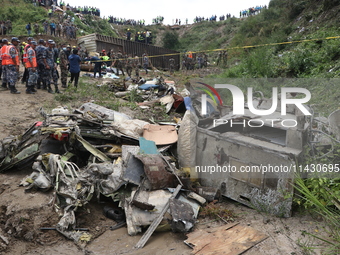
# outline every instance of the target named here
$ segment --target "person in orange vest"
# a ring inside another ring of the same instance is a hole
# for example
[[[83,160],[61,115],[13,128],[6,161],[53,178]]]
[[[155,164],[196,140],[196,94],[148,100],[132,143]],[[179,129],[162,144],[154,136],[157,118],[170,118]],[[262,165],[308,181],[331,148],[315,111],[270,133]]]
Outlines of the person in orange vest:
[[[26,65],[25,67],[27,60],[27,51],[30,46],[31,48],[31,45],[30,44],[33,39],[32,37],[28,37],[27,39],[27,43],[24,48],[23,50],[22,61],[25,68],[23,76],[21,80],[22,83],[25,83],[26,81],[26,87],[27,85],[28,78],[29,76],[28,71]]]
[[[191,51],[189,51],[188,54],[188,58],[191,58],[192,60],[193,56],[193,55]]]
[[[8,47],[8,41],[5,37],[1,42],[2,46],[0,52],[0,57],[2,73],[2,88],[7,89],[7,84],[6,69],[4,65],[2,65],[3,60],[2,59],[2,55],[5,53],[6,49],[7,45]]]
[[[16,88],[15,86],[18,79],[19,69],[19,63],[20,65],[19,59],[19,55],[18,51],[16,47],[17,47],[20,41],[17,37],[12,37],[11,42],[12,44],[7,46],[5,51],[2,55],[2,64],[4,67],[5,65],[7,82],[9,83],[9,88],[12,94],[20,94],[20,93]]]
[[[26,67],[28,71],[29,76],[28,77],[27,87],[26,92],[28,94],[35,94],[36,90],[34,88],[37,83],[38,78],[37,65],[36,54],[35,49],[37,45],[37,43],[36,41],[32,41],[30,42],[30,46],[27,50],[26,57],[27,55]]]

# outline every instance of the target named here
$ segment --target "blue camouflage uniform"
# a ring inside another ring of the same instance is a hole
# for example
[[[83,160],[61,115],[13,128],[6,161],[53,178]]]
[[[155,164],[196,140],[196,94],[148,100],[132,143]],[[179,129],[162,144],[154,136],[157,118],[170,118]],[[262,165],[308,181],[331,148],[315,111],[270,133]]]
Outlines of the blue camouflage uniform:
[[[37,88],[40,89],[40,85],[41,81],[43,83],[42,87],[43,89],[47,89],[46,84],[46,79],[44,79],[46,70],[44,59],[46,60],[47,50],[47,49],[44,45],[40,44],[36,47],[35,52],[36,50],[36,55],[38,67],[38,83]]]
[[[36,68],[34,72],[33,69],[34,68],[28,68],[29,75],[28,82],[28,87],[32,88],[33,87],[37,84],[38,76],[38,72]],[[33,61],[34,51],[36,51],[32,48],[28,48],[27,53],[28,61]]]
[[[46,56],[46,60],[47,64],[49,67],[49,69],[46,68],[43,77],[43,81],[45,80],[48,90],[50,93],[51,91],[53,92],[51,88],[51,82],[54,70],[54,50],[51,48],[47,47]]]

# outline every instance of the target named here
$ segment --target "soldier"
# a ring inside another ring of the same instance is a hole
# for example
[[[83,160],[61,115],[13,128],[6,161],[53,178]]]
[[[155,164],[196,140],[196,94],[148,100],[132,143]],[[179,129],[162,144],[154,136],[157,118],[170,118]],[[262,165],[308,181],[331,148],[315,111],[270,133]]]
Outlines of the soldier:
[[[49,93],[53,93],[53,92],[50,86],[50,65],[48,65],[47,60],[47,53],[48,55],[47,49],[45,46],[45,41],[42,39],[40,39],[36,48],[36,55],[38,67],[38,77],[37,88],[40,89],[40,85],[42,81],[42,89],[46,90],[47,88]],[[52,56],[50,56],[51,60],[49,60],[53,62]]]
[[[148,74],[149,60],[147,53],[144,53],[143,56],[143,67],[146,73],[147,74]]]
[[[135,70],[135,74],[138,79],[139,76],[139,70],[140,64],[139,57],[136,55],[134,59],[133,65]]]
[[[199,53],[197,57],[197,63],[198,69],[201,69],[203,66],[203,57],[201,53]]]
[[[126,71],[129,77],[131,77],[132,72],[133,58],[132,60],[130,53],[127,57],[126,66]]]
[[[28,94],[35,94],[36,90],[35,91],[34,87],[37,83],[38,77],[37,67],[37,63],[35,49],[37,45],[37,42],[35,41],[31,41],[30,44],[30,46],[27,50],[27,56],[26,67],[28,70],[29,75],[26,92]]]
[[[1,42],[2,42],[1,52],[0,55],[1,61],[2,77],[2,88],[7,89],[7,83],[6,70],[5,65],[3,65],[4,60],[3,59],[2,55],[5,53],[6,49],[6,48],[8,45],[8,41],[5,37]]]
[[[123,67],[124,61],[123,63],[124,59],[123,61],[123,55],[120,50],[119,50],[115,57],[115,62],[114,60],[113,66],[117,67],[116,68],[117,73],[116,73],[118,77],[119,73],[119,69],[121,71],[123,75],[125,75],[124,72]]]
[[[58,88],[58,77],[56,71],[57,66],[55,62],[55,56],[54,58],[55,53],[54,49],[55,43],[53,40],[49,40],[48,43],[46,59],[47,65],[50,67],[46,69],[46,73],[45,79],[46,77],[46,83],[48,90],[49,93],[53,93],[53,89],[52,91],[51,87],[52,79],[55,87],[55,93],[60,93],[59,89]]]
[[[61,78],[62,87],[65,88],[67,88],[67,84],[68,68],[69,61],[68,60],[68,55],[67,50],[71,51],[71,47],[66,47],[64,43],[62,50],[60,50],[59,55],[60,66]]]
[[[20,94],[19,90],[18,92],[15,86],[18,79],[19,69],[19,63],[20,65],[19,59],[19,55],[18,51],[16,47],[17,47],[20,41],[17,37],[13,37],[11,40],[12,45],[8,45],[2,55],[2,65],[5,66],[6,72],[6,77],[7,81],[9,84],[9,88],[12,94]]]
[[[175,60],[172,56],[169,60],[169,70],[170,74],[173,74],[174,73],[175,61]]]

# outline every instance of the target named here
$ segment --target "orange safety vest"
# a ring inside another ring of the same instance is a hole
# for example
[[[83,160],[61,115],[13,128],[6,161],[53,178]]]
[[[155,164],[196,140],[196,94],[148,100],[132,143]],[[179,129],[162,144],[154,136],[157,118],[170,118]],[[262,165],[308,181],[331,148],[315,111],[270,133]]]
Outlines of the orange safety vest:
[[[35,50],[32,49],[33,52],[32,65],[28,58],[28,52],[26,53],[27,55],[26,69],[27,68],[35,68],[37,67],[37,63]],[[28,50],[30,50],[29,48]]]
[[[10,51],[13,47],[16,51],[15,57],[16,63],[16,65],[19,65],[19,58],[17,49],[12,45],[8,45],[5,50],[5,52],[6,53],[2,54],[2,65],[14,65],[14,62],[10,54]]]
[[[23,55],[23,61],[24,63],[28,62],[27,56],[28,58],[27,53],[27,51],[30,46],[30,44],[26,44],[28,45],[25,45],[23,52],[24,52]]]
[[[1,49],[0,56],[0,57],[2,61],[1,61],[3,64],[3,60],[2,59],[4,58],[2,57],[6,50],[6,47],[9,45],[4,44]]]
[[[189,52],[188,55],[189,58],[192,58],[193,57],[192,52]]]

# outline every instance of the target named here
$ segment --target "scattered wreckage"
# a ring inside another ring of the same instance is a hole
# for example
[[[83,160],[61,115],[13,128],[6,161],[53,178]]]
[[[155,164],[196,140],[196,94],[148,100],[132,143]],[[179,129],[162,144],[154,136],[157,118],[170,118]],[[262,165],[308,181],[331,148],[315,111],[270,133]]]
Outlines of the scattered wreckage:
[[[169,156],[163,155],[178,139],[176,127],[169,125],[155,125],[139,120],[132,120],[128,115],[113,111],[92,103],[86,103],[72,113],[62,107],[54,109],[51,114],[46,114],[42,108],[41,113],[46,119],[42,122],[35,122],[23,135],[15,137],[11,136],[1,141],[1,159],[0,172],[7,171],[15,167],[23,167],[32,163],[33,173],[20,182],[27,190],[34,189],[45,191],[54,189],[54,207],[61,217],[55,228],[59,232],[76,242],[89,240],[91,236],[85,231],[76,231],[76,222],[75,211],[89,203],[93,196],[106,196],[119,203],[126,213],[124,218],[121,213],[110,212],[106,207],[104,211],[120,223],[125,217],[129,235],[135,235],[142,231],[142,226],[148,226],[157,218],[161,218],[160,227],[167,227],[177,232],[187,232],[193,228],[200,206],[205,203],[205,199],[189,190],[182,183],[173,159]],[[171,213],[163,220],[162,210],[167,203]]]
[[[104,208],[104,214],[118,223],[112,229],[127,225],[128,235],[135,235],[142,232],[142,227],[150,226],[135,247],[142,248],[156,229],[171,229],[175,232],[188,232],[193,229],[201,206],[223,195],[246,205],[280,216],[289,217],[291,212],[294,174],[292,171],[275,173],[249,172],[242,174],[238,171],[220,172],[202,171],[213,164],[217,167],[241,168],[277,165],[288,167],[295,165],[301,156],[311,129],[309,124],[294,107],[287,107],[287,118],[296,120],[297,126],[293,128],[286,128],[255,115],[245,109],[246,114],[242,117],[231,114],[230,108],[221,105],[217,106],[215,97],[208,100],[208,115],[200,116],[201,102],[196,96],[191,98],[171,93],[171,86],[158,96],[147,102],[139,103],[139,107],[148,107],[156,102],[166,104],[166,112],[173,108],[185,112],[180,124],[169,125],[169,123],[151,124],[145,121],[133,119],[122,113],[91,103],[86,103],[71,113],[63,107],[58,107],[49,114],[40,109],[45,121],[35,123],[21,136],[11,136],[2,140],[0,146],[0,172],[32,165],[33,173],[20,182],[27,190],[34,189],[46,191],[54,188],[54,205],[61,218],[54,229],[76,242],[89,241],[92,237],[83,229],[77,229],[75,211],[89,203],[93,196],[105,196],[118,203],[124,212],[110,208]],[[240,125],[232,127],[225,124],[231,120],[241,123],[249,119],[265,124],[260,128],[247,127]],[[329,122],[331,131],[336,132],[339,126],[339,111],[330,115]],[[148,90],[154,85],[160,85],[165,81],[158,77],[150,83],[141,82]],[[264,236],[249,230],[256,239],[253,243],[265,240]],[[269,103],[262,99],[258,109],[267,109]],[[199,180],[203,186],[193,187],[191,180]],[[222,121],[220,125],[214,125],[216,115]],[[190,94],[194,88],[188,87],[185,93]],[[278,119],[283,118],[275,112],[273,118]],[[190,237],[199,242],[196,233]],[[216,231],[226,231],[226,227]]]

